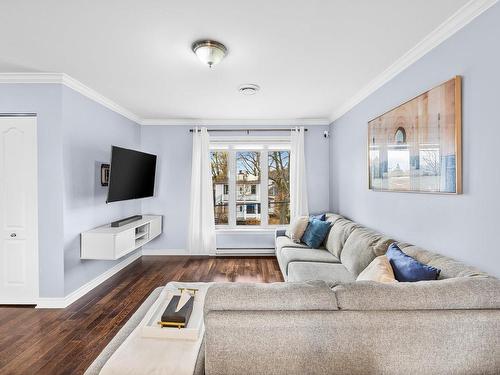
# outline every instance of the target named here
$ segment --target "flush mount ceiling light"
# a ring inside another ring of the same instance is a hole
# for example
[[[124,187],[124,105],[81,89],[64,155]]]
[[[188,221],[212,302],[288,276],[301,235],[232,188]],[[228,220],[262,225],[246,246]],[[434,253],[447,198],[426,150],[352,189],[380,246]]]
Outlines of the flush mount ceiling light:
[[[198,40],[192,44],[192,50],[203,63],[208,65],[210,69],[211,68],[220,62],[226,56],[227,52],[227,48],[221,43],[216,41],[210,40]]]
[[[260,89],[260,88],[258,85],[254,84],[244,84],[239,86],[238,90],[241,94],[246,95],[253,95],[257,93]]]

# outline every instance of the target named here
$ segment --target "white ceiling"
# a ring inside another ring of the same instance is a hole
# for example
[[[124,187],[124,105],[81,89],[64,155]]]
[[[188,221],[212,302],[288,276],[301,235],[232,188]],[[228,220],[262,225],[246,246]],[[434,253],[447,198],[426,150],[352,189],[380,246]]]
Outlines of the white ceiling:
[[[0,72],[64,72],[142,118],[257,119],[328,118],[374,79],[464,5],[468,0],[261,0],[246,1],[224,0],[70,0],[1,0],[0,9]],[[227,58],[212,71],[203,65],[190,50],[191,42],[201,38],[212,38],[225,43],[229,50]],[[262,87],[256,96],[243,96],[236,90],[241,83],[255,83]]]

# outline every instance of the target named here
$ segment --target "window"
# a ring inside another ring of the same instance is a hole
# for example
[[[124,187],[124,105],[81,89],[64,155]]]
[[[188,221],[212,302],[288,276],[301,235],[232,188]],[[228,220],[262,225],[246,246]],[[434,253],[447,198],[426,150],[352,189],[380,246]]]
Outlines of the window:
[[[248,138],[245,138],[245,144],[231,141],[220,142],[216,141],[211,143],[211,162],[214,202],[215,223],[219,228],[258,227],[263,227],[288,224],[290,220],[289,163],[290,156],[289,145],[289,139],[270,142],[248,142]]]
[[[228,214],[228,203],[229,199],[228,192],[228,153],[226,152],[217,151],[211,153],[211,166],[213,190],[215,225],[224,224],[228,224],[229,217]]]
[[[268,216],[268,223],[277,225],[282,224],[289,224],[290,220],[290,209],[289,205],[290,201],[289,182],[289,151],[273,151],[268,153],[268,203],[269,207]]]
[[[261,220],[260,213],[255,210],[255,205],[260,205],[261,201],[261,197],[257,190],[257,184],[260,184],[261,168],[260,163],[261,153],[257,151],[242,151],[240,152],[236,152],[236,167],[237,173],[236,180],[236,184],[238,188],[238,193],[236,199],[236,203],[237,207],[242,207],[242,209],[236,217],[236,225],[261,225]]]
[[[405,144],[406,142],[406,132],[404,128],[402,127],[400,127],[396,130],[395,135],[395,143],[398,144]]]

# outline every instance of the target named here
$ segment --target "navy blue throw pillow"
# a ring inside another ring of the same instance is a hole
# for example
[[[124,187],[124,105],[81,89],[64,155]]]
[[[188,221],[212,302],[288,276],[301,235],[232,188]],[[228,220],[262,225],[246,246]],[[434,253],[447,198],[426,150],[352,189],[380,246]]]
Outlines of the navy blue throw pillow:
[[[311,218],[307,227],[301,239],[305,244],[312,248],[319,248],[323,242],[329,231],[332,222],[322,221],[315,218]]]
[[[440,269],[424,264],[411,257],[406,254],[394,243],[389,246],[386,255],[390,262],[396,279],[401,282],[413,282],[427,280],[436,280],[440,273]]]
[[[317,215],[312,215],[311,214],[310,219],[316,218],[315,219],[322,221],[326,221],[326,215],[324,212],[323,214]]]

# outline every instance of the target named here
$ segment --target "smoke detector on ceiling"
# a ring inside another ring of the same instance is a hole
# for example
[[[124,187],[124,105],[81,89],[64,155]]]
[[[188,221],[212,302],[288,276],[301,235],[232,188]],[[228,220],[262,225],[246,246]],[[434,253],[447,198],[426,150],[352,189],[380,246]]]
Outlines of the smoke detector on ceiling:
[[[257,93],[260,89],[260,88],[258,85],[254,84],[244,84],[238,87],[239,92],[244,95],[253,95]]]

